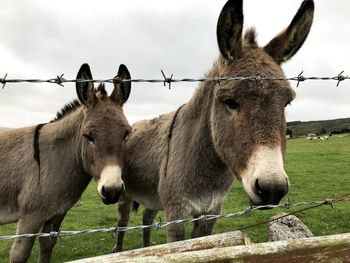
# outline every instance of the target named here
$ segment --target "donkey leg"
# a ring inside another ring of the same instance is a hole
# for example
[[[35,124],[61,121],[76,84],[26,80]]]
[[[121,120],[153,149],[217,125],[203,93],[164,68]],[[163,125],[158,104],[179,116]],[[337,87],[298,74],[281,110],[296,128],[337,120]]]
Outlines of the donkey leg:
[[[167,226],[167,242],[173,242],[180,241],[185,239],[185,228],[184,223],[175,223],[177,224],[172,224]]]
[[[43,238],[39,238],[40,246],[40,251],[39,262],[42,263],[46,263],[50,262],[52,251],[56,243],[57,239],[57,237],[41,237]],[[52,219],[45,222],[43,227],[41,232],[48,233],[52,231],[58,231],[64,218],[66,214],[62,214],[64,215],[57,215],[52,218]]]
[[[199,223],[198,221],[194,221],[193,224],[193,229],[191,235],[192,239],[193,238],[199,237],[198,236],[197,232],[198,234]],[[192,217],[197,218],[198,218],[198,215],[195,215]]]
[[[35,237],[30,238],[25,237],[21,238],[16,238],[12,246],[10,253],[10,262],[15,263],[26,262],[30,255],[33,246],[35,241]],[[27,217],[20,218],[17,224],[17,229],[16,233],[19,234],[34,233],[38,233],[43,223],[41,216],[30,215],[32,216],[25,216]]]
[[[211,234],[216,222],[216,219],[211,219],[213,220],[203,221],[198,221],[194,222],[194,224],[192,234],[192,238],[195,238],[204,236],[211,235]]]
[[[128,224],[130,216],[130,212],[132,201],[126,194],[122,194],[117,204],[118,218],[117,227],[126,227]],[[117,237],[116,244],[114,247],[112,251],[114,253],[119,252],[123,250],[123,241],[125,233],[126,232],[117,232]]]
[[[194,224],[192,234],[192,238],[195,238],[204,236],[211,235],[211,234],[216,222],[216,219],[211,219],[213,220],[203,220],[195,221]],[[220,207],[210,212],[210,214],[220,214],[221,210],[221,205]],[[200,216],[195,215],[194,218],[198,217]]]
[[[143,225],[149,225],[153,224],[153,222],[156,216],[158,211],[146,208],[145,208],[143,216]],[[146,247],[150,246],[150,235],[151,229],[149,228],[145,228],[143,231],[143,246]]]
[[[186,239],[185,238],[185,227],[184,223],[175,223],[167,226],[167,242],[174,242],[178,241]],[[187,218],[189,215],[182,213],[186,211],[186,210],[182,208],[180,209],[173,209],[173,207],[168,207],[170,208],[165,208],[166,218],[168,222],[171,221]]]

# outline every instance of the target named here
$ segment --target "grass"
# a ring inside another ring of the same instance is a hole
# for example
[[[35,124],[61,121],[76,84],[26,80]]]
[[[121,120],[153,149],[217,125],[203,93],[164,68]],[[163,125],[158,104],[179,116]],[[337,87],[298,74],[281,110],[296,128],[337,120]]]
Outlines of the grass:
[[[316,142],[303,139],[293,139],[288,141],[288,149],[285,168],[289,176],[292,187],[288,195],[281,202],[295,202],[314,200],[322,200],[349,193],[350,187],[350,136],[343,137],[331,137],[330,141]],[[81,202],[69,212],[62,225],[61,230],[73,230],[93,228],[107,228],[115,225],[116,217],[116,209],[114,205],[106,206],[102,204],[96,191],[96,183],[91,183],[83,195]],[[115,237],[111,234],[84,234],[76,236],[63,237],[58,240],[53,254],[52,262],[60,262],[110,253],[113,246]],[[310,229],[316,236],[349,232],[350,208],[350,202],[335,203],[332,208],[328,206],[324,206],[301,213],[297,215]],[[213,232],[217,233],[229,231],[269,219],[273,215],[286,210],[280,209],[257,211],[248,216],[232,219],[220,219],[217,223]],[[239,183],[235,182],[231,191],[224,204],[223,213],[237,212],[247,207],[248,203],[242,187]],[[126,233],[124,246],[127,250],[142,247],[142,232],[138,230]],[[245,230],[253,242],[267,242],[267,230],[265,225]],[[0,241],[0,262],[9,262],[8,256],[12,241]],[[166,235],[164,229],[152,231],[152,244],[166,243]],[[15,233],[15,224],[0,226],[0,235],[9,235]],[[130,225],[139,225],[141,222],[142,208],[137,215],[132,215]],[[38,250],[37,241],[28,262],[37,262]],[[158,214],[157,220],[165,220],[163,212]],[[190,234],[191,225],[186,226]]]

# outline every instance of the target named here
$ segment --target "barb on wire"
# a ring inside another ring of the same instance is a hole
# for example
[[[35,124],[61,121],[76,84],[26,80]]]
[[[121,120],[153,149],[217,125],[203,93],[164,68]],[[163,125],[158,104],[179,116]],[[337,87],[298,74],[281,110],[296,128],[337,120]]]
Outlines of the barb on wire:
[[[208,82],[213,81],[220,84],[221,81],[247,80],[254,81],[297,81],[297,88],[300,84],[300,82],[310,80],[333,80],[337,81],[337,87],[341,81],[349,80],[350,78],[349,76],[343,76],[344,70],[336,76],[330,77],[319,77],[315,76],[307,77],[302,75],[303,71],[296,77],[272,77],[274,76],[266,77],[255,76],[237,77],[221,77],[201,78],[193,79],[195,78],[190,78],[174,79],[172,73],[170,77],[166,77],[166,76],[163,70],[161,70],[162,75],[164,79],[117,79],[121,82],[152,83],[163,83],[164,86],[169,85],[169,90],[171,87],[171,83],[182,82]],[[113,83],[117,80],[115,78],[107,79],[93,79],[89,80],[81,79],[67,79],[63,78],[63,74],[59,75],[55,78],[47,79],[6,79],[7,73],[4,78],[0,78],[0,82],[3,84],[3,88],[6,83],[21,83],[25,82],[32,83],[46,83],[57,84],[63,87],[63,83],[91,82],[100,83]]]
[[[173,80],[172,81],[173,74],[171,74],[170,78],[167,78],[164,73],[162,69],[161,68],[161,72],[163,76],[164,80],[164,81],[163,83],[165,88],[167,82],[169,86],[169,91],[171,88],[171,83]]]
[[[1,78],[0,81],[3,85],[2,84],[2,88],[3,90],[6,84],[6,78],[8,74],[6,73],[4,77],[5,78]]]
[[[294,204],[264,205],[260,206],[252,206],[245,209],[239,212],[227,214],[217,215],[204,215],[194,218],[180,219],[172,221],[166,222],[162,222],[160,221],[150,225],[145,225],[126,227],[116,227],[97,229],[90,229],[71,231],[64,231],[44,233],[25,234],[2,236],[0,236],[0,240],[7,240],[24,237],[28,238],[37,237],[58,237],[65,236],[82,234],[87,233],[110,233],[132,231],[130,230],[151,228],[156,229],[164,228],[169,225],[174,224],[183,224],[191,222],[202,221],[207,221],[211,220],[218,219],[234,218],[242,216],[246,216],[257,210],[261,210],[263,208],[273,209],[278,208],[291,209],[289,208],[300,206],[306,206],[308,207],[292,212],[286,214],[286,215],[270,220],[261,222],[251,225],[240,228],[235,230],[241,230],[254,227],[265,224],[274,220],[277,220],[285,216],[297,213],[324,205],[328,205],[332,206],[334,203],[342,201],[350,201],[350,193],[331,199],[327,199],[320,201],[307,201],[301,202]]]
[[[297,79],[297,86],[298,88],[301,81],[305,81],[305,77],[301,74],[303,74],[303,71],[300,71],[302,72],[298,74]]]
[[[333,200],[331,199],[326,199],[324,202],[325,205],[329,205],[332,209],[334,208],[333,205]]]
[[[65,86],[62,84],[64,81],[63,75],[65,74],[61,74],[60,77],[58,74],[55,80],[55,83],[63,87]]]
[[[349,77],[347,76],[345,76],[341,75],[345,72],[343,71],[342,71],[334,78],[338,80],[336,87],[338,87],[340,82],[343,81]]]

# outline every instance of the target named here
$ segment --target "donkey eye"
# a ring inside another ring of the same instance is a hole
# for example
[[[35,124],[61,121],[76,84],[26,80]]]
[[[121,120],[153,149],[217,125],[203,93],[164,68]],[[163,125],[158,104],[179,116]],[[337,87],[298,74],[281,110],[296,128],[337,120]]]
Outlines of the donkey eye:
[[[95,144],[95,140],[94,139],[91,135],[87,134],[83,134],[84,138],[85,137],[89,144]]]
[[[240,107],[239,103],[238,103],[233,99],[226,99],[224,102],[224,103],[228,108],[230,110],[238,111]]]

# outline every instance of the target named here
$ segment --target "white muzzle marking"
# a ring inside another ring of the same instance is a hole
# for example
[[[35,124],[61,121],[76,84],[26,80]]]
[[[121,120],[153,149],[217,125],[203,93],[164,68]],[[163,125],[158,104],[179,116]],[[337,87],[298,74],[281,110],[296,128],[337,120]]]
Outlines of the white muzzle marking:
[[[257,179],[271,181],[271,183],[279,181],[285,183],[285,181],[289,187],[289,182],[288,177],[284,169],[283,160],[281,149],[279,146],[273,148],[265,146],[259,146],[248,161],[247,168],[241,175],[243,187],[250,198],[252,202],[257,204],[261,202],[261,198],[253,191],[254,184]]]
[[[98,182],[98,186],[97,188],[99,193],[102,198],[105,198],[102,193],[102,188],[115,189],[122,189],[124,183],[122,179],[122,170],[120,166],[118,165],[107,165],[102,171],[100,175],[100,179]]]

